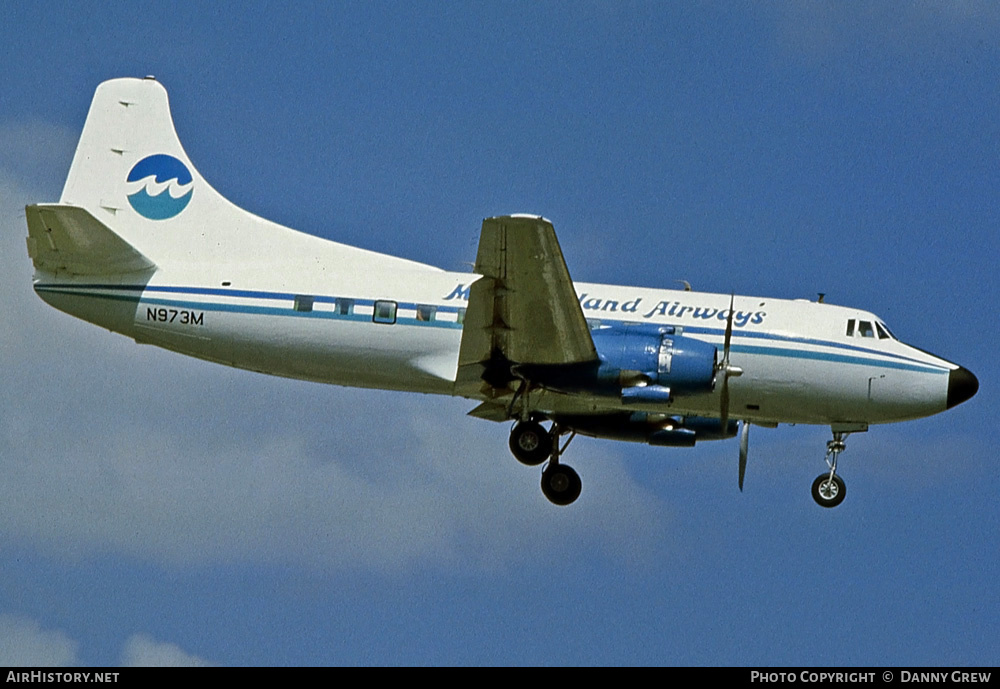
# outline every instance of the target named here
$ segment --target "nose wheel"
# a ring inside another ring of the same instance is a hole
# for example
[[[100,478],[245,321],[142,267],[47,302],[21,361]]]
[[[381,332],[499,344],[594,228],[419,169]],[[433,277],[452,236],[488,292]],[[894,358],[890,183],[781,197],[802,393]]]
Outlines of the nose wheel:
[[[846,496],[846,486],[844,482],[840,477],[835,475],[831,478],[830,473],[824,473],[817,477],[812,486],[812,494],[815,501],[820,505],[824,507],[831,508],[840,504]]]
[[[836,474],[837,462],[840,453],[846,449],[845,437],[849,434],[845,432],[834,432],[834,439],[827,442],[827,451],[825,459],[830,470],[817,477],[812,485],[812,496],[816,503],[823,507],[832,508],[841,504],[846,496],[846,486],[843,480]]]

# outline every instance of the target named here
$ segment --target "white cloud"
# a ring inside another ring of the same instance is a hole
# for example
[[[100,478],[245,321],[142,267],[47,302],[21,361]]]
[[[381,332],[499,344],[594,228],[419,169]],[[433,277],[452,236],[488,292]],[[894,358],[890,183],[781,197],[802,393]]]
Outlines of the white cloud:
[[[36,620],[0,613],[0,666],[17,667],[64,667],[80,665],[78,653],[79,643],[61,631],[44,629]],[[205,667],[213,665],[204,659],[186,652],[174,644],[158,641],[145,634],[132,634],[124,644],[121,657],[121,665],[125,667]]]
[[[523,468],[507,455],[504,429],[463,417],[461,403],[333,388],[320,412],[307,407],[324,404],[325,391],[312,391],[289,410],[306,422],[284,428],[236,405],[214,410],[211,393],[203,404],[186,406],[181,419],[164,419],[146,404],[150,418],[125,410],[133,400],[101,400],[85,391],[77,394],[81,406],[108,404],[97,425],[75,432],[59,427],[58,413],[43,419],[24,413],[24,426],[7,441],[0,498],[7,506],[7,531],[70,553],[109,548],[160,561],[190,563],[249,560],[311,564],[321,567],[395,568],[414,562],[494,566],[546,554],[569,554],[583,541],[620,551],[636,544],[631,526],[639,522],[654,531],[659,520],[647,494],[628,480],[618,458],[600,458],[597,444],[577,443],[572,457],[584,462],[585,493],[569,511],[552,507],[539,495],[537,470]],[[249,376],[240,393],[285,401],[290,395],[276,394],[276,386],[289,386],[301,393],[303,385],[224,371],[227,376]],[[373,439],[380,418],[393,418],[390,437]],[[177,399],[183,393],[156,379],[153,388]],[[217,379],[207,368],[199,383],[208,387]],[[337,437],[341,425],[355,430],[353,437]],[[144,381],[127,376],[122,386],[144,385]],[[59,414],[83,413],[72,403]]]
[[[78,643],[57,630],[44,630],[38,622],[13,615],[0,614],[0,666],[23,667],[60,667],[76,665]]]
[[[144,634],[134,634],[126,641],[123,651],[121,662],[122,667],[209,667],[213,664],[201,658],[187,653],[175,644],[159,642]]]

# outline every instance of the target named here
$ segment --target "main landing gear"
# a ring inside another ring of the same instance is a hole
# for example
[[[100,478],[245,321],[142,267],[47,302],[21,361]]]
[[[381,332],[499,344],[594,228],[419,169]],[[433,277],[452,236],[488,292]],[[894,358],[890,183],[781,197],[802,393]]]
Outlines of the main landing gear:
[[[537,466],[546,460],[552,453],[552,441],[549,431],[536,421],[530,420],[516,423],[511,430],[509,444],[511,452],[518,461],[528,466]]]
[[[547,499],[557,505],[564,506],[573,503],[580,495],[582,488],[582,481],[576,471],[569,466],[560,463],[559,459],[575,435],[572,431],[568,440],[561,446],[561,436],[568,432],[558,424],[553,422],[551,430],[547,430],[535,419],[516,422],[511,431],[509,444],[512,453],[518,461],[529,466],[536,466],[549,460],[541,475],[541,489]]]
[[[821,507],[833,508],[840,504],[846,496],[846,486],[843,480],[836,475],[837,461],[840,453],[846,449],[845,439],[849,433],[845,432],[833,431],[834,439],[827,442],[827,451],[825,459],[829,467],[829,472],[825,472],[816,478],[812,485],[812,497]]]

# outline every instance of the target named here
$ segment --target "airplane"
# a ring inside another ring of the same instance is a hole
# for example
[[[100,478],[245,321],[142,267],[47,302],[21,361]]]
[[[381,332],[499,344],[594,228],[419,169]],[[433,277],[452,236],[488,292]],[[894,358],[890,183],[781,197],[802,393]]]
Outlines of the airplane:
[[[808,424],[830,426],[824,469],[812,485],[812,498],[824,508],[839,506],[847,492],[837,464],[849,436],[875,425],[939,414],[974,396],[980,383],[968,369],[901,342],[876,314],[823,302],[707,293],[573,282],[551,223],[538,215],[516,214],[484,219],[473,273],[459,273],[339,243],[283,227],[237,207],[213,189],[192,165],[175,132],[165,88],[152,77],[109,80],[96,90],[59,202],[26,206],[28,253],[34,264],[33,287],[41,299],[57,309],[146,344],[243,369],[337,385],[460,396],[478,403],[469,413],[476,418],[512,423],[508,446],[517,461],[542,469],[541,492],[555,505],[570,505],[581,495],[582,481],[562,458],[575,435],[678,447],[739,436],[738,485],[743,490],[751,425]]]

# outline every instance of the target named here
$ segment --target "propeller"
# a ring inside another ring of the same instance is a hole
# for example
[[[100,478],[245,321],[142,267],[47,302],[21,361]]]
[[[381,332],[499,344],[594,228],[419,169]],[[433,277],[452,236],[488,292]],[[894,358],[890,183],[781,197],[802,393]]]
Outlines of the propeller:
[[[722,374],[720,395],[721,413],[721,429],[724,434],[728,428],[729,406],[729,377],[740,377],[744,373],[740,367],[732,366],[730,362],[730,355],[734,310],[734,295],[731,295],[731,301],[727,319],[724,341],[724,348],[722,360],[716,366],[716,376]]]
[[[722,360],[717,364],[716,371],[717,378],[721,373],[720,406],[720,424],[723,434],[728,430],[730,397],[729,388],[729,377],[740,377],[744,373],[740,367],[734,366],[730,363],[730,354],[734,312],[734,294],[731,294],[731,299],[724,339],[724,346]],[[739,472],[739,488],[742,492],[748,454],[748,445],[749,423],[743,420],[740,437]]]

